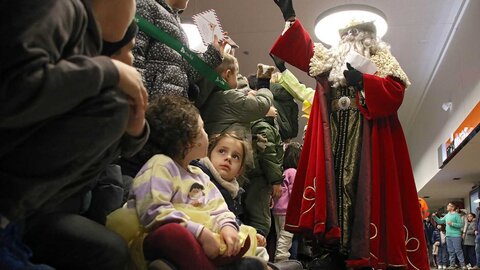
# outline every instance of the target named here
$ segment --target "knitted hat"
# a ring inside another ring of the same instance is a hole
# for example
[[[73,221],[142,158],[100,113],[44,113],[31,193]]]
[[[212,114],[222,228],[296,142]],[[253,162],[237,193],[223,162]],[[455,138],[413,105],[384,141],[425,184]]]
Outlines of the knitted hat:
[[[103,41],[103,46],[102,50],[101,55],[110,56],[117,52],[118,51],[123,47],[133,40],[138,32],[138,28],[137,24],[133,21],[132,22],[127,29],[123,39],[117,42],[111,42]]]

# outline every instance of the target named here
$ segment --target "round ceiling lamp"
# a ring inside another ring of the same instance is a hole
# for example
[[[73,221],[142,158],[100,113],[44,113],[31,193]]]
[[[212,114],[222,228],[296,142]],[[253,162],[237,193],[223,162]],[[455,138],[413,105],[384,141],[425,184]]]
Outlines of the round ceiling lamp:
[[[200,33],[196,25],[188,23],[182,23],[181,25],[187,36],[189,43],[189,47],[192,51],[201,52],[205,52],[207,48],[203,43]]]
[[[322,42],[329,45],[337,45],[340,39],[339,30],[345,28],[352,20],[368,22],[373,22],[376,28],[376,35],[380,38],[384,36],[387,31],[388,27],[384,13],[378,9],[367,5],[349,4],[346,5],[338,6],[327,10],[319,15],[316,20],[315,27],[315,36]]]

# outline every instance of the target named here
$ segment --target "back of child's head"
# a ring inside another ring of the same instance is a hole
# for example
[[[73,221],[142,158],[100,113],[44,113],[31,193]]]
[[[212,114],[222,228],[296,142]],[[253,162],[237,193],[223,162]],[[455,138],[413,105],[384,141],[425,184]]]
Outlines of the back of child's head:
[[[239,71],[238,63],[237,59],[233,56],[225,53],[223,57],[223,59],[222,63],[218,66],[217,65],[216,71],[227,83],[230,89],[234,89],[238,88],[237,75]]]
[[[297,168],[300,157],[301,151],[301,144],[297,142],[292,142],[288,144],[287,143],[285,151],[283,162],[283,166],[285,170],[291,168]]]
[[[215,70],[220,74],[228,70],[237,71],[238,73],[238,62],[236,58],[230,54],[227,54],[227,53],[223,55],[223,60],[221,64],[217,66]]]
[[[245,166],[248,166],[252,164],[253,156],[251,147],[251,143],[248,140],[241,132],[231,131],[226,131],[219,134],[211,137],[209,141],[208,154],[209,159],[211,156],[211,154],[214,149],[222,139],[227,138],[232,138],[239,141],[241,143],[243,152],[242,154],[241,167],[243,169],[245,169]]]
[[[177,157],[184,158],[190,145],[198,134],[199,127],[198,122],[199,112],[192,102],[183,97],[175,96],[158,96],[150,105],[146,113],[146,118],[150,126],[150,135],[148,143],[152,155],[157,154],[164,154],[170,157]]]

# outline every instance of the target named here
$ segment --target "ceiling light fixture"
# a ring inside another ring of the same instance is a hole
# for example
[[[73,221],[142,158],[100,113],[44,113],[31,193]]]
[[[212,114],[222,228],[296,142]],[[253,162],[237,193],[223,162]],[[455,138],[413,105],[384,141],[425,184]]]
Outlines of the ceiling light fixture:
[[[452,102],[446,102],[444,103],[443,103],[441,107],[442,107],[442,109],[446,112],[450,110],[452,110],[452,106],[453,106]]]
[[[372,22],[375,24],[377,37],[380,38],[384,36],[387,31],[388,27],[384,13],[378,9],[370,6],[357,4],[348,4],[335,7],[322,12],[317,18],[315,24],[315,35],[320,41],[329,45],[335,45],[340,41],[339,30],[343,28],[353,20],[357,21]]]
[[[189,47],[192,51],[199,52],[205,52],[207,48],[203,43],[200,33],[196,25],[188,23],[182,23],[181,25],[185,32],[187,36],[189,43]]]

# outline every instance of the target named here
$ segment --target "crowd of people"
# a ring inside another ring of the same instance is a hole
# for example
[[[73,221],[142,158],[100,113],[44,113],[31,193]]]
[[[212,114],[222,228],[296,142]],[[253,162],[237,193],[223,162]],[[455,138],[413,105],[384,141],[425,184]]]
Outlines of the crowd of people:
[[[480,243],[478,233],[480,229],[478,220],[475,213],[467,213],[459,208],[456,202],[449,202],[444,210],[432,214],[431,217],[425,217],[424,221],[426,238],[430,246],[431,254],[433,255],[432,266],[438,269],[456,269],[457,266],[463,269],[480,269]]]
[[[3,141],[0,152],[0,269],[267,269],[358,269],[371,268],[428,269],[427,250],[420,214],[416,206],[416,191],[405,141],[396,112],[410,83],[386,44],[376,38],[375,26],[370,22],[350,22],[340,33],[340,45],[329,49],[313,43],[295,15],[292,0],[274,0],[285,20],[285,29],[270,51],[274,66],[258,64],[256,74],[246,77],[240,74],[239,64],[233,53],[225,50],[226,42],[215,38],[205,52],[195,54],[204,70],[170,45],[147,31],[134,15],[149,22],[188,51],[188,39],[180,24],[180,15],[188,6],[188,0],[56,0],[34,1],[18,0],[1,2],[2,17],[10,23],[1,23],[0,31],[6,39],[2,44],[0,130]],[[461,266],[467,265],[451,228],[459,226],[449,216],[435,221],[447,223],[446,239],[440,230],[434,234],[438,249],[439,267],[447,265],[444,259],[446,245],[453,266],[456,254]],[[374,63],[378,69],[375,74],[362,73],[354,63],[343,63],[347,54],[354,51]],[[317,80],[317,90],[302,85],[286,67],[285,62],[296,66]],[[293,141],[298,135],[298,102],[309,120],[303,145]],[[311,248],[302,264],[294,261],[299,258],[298,241]],[[215,80],[204,75],[206,71],[216,74]],[[470,266],[476,260],[469,255]],[[418,244],[412,248],[411,238]]]

